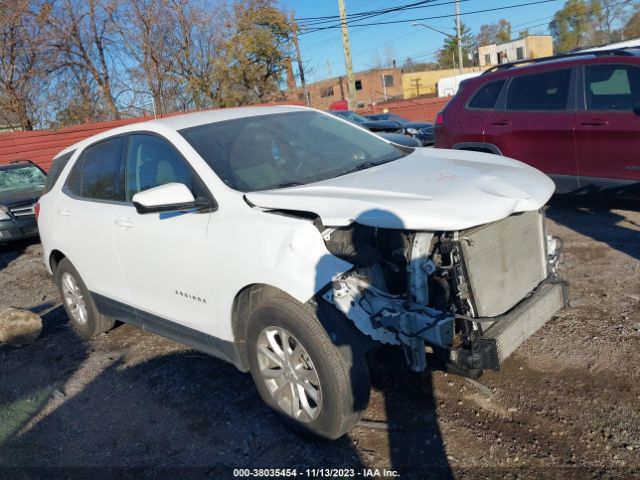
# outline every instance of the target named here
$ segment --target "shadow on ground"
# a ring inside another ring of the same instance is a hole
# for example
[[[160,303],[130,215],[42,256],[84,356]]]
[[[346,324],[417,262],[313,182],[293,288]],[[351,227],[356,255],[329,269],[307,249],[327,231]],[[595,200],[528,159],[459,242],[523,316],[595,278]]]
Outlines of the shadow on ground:
[[[614,249],[626,254],[635,259],[640,259],[640,224],[626,218],[614,210],[640,210],[640,201],[620,199],[614,197],[601,195],[577,196],[566,196],[558,195],[553,198],[546,213],[548,218],[594,240],[605,243]]]
[[[37,343],[19,350],[0,349],[2,383],[11,387],[0,395],[0,407],[4,420],[11,419],[12,429],[4,428],[0,440],[0,471],[7,468],[44,467],[48,470],[32,470],[35,476],[57,472],[72,475],[84,472],[90,477],[96,473],[95,465],[128,469],[142,467],[159,469],[156,473],[175,477],[177,469],[199,477],[232,478],[233,468],[353,468],[359,470],[365,466],[348,434],[335,442],[304,440],[288,431],[261,401],[250,377],[223,362],[191,350],[187,350],[153,358],[140,364],[128,365],[121,352],[110,353],[107,343],[118,344],[117,337],[136,332],[133,327],[123,326],[103,336],[96,343],[106,344],[97,347],[106,366],[98,364],[99,373],[75,394],[69,393],[68,382],[80,370],[92,349],[91,344],[77,337],[65,322],[66,316],[59,308],[45,317],[46,328]],[[436,476],[415,478],[451,478],[435,416],[430,382],[407,372],[400,358],[375,363],[372,373],[373,384],[384,396],[387,421],[390,465],[372,465],[411,472],[427,467]],[[66,395],[52,411],[42,418],[36,417],[48,402],[56,402],[55,391]],[[132,470],[115,470],[113,475],[130,474]]]
[[[23,254],[29,246],[39,243],[38,237],[29,239],[0,244],[0,271],[4,270],[9,264]]]

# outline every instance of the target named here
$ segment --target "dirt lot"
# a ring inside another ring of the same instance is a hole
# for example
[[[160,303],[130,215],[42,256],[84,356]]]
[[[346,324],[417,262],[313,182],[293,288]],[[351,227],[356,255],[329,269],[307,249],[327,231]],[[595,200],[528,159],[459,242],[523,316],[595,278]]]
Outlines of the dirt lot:
[[[372,364],[373,392],[365,423],[334,443],[304,440],[288,432],[261,402],[249,376],[222,362],[125,324],[88,342],[77,337],[67,323],[54,286],[42,266],[37,242],[0,250],[0,310],[8,306],[28,307],[43,314],[45,327],[39,341],[23,348],[0,347],[0,477],[173,478],[231,478],[236,467],[315,468],[355,468],[356,478],[363,478],[364,468],[394,469],[404,478],[631,478],[640,474],[640,214],[637,205],[614,210],[556,200],[548,212],[550,231],[564,239],[565,253],[561,273],[571,285],[569,306],[519,349],[498,373],[486,373],[480,380],[482,386],[437,370],[421,376],[411,374],[391,356]]]

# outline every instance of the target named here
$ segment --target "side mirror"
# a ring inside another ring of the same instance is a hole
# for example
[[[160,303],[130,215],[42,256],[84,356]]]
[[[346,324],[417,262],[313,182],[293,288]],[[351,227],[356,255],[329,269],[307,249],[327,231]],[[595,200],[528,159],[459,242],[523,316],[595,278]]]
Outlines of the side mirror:
[[[164,185],[158,186],[133,195],[132,202],[139,214],[185,211],[190,210],[205,210],[215,208],[210,200],[206,198],[195,198],[186,185],[179,183],[169,183]]]
[[[640,103],[637,104],[633,106],[633,112],[636,116],[640,116]]]

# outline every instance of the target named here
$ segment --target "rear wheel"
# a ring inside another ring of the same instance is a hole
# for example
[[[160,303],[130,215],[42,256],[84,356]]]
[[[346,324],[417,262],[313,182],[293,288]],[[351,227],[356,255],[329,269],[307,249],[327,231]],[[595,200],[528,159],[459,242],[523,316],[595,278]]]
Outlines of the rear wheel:
[[[92,337],[110,330],[115,325],[115,320],[100,314],[97,309],[90,293],[86,287],[75,267],[65,258],[59,262],[55,271],[56,282],[63,302],[63,305],[72,325],[77,332],[85,337]]]
[[[257,306],[251,314],[247,341],[248,357],[251,374],[262,398],[288,426],[300,433],[311,434],[329,439],[339,438],[357,423],[368,402],[370,390],[368,370],[364,357],[357,357],[347,362],[333,344],[314,313],[290,298],[276,296]]]

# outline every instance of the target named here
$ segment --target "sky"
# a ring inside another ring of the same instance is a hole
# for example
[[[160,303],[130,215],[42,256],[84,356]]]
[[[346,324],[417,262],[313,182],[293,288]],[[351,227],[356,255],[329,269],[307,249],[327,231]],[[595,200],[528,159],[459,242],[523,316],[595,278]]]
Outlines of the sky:
[[[399,66],[410,56],[414,62],[427,62],[435,60],[436,50],[442,46],[445,36],[423,27],[411,26],[412,21],[404,23],[349,28],[354,71],[366,70],[375,65],[377,57],[384,63],[386,58],[394,58]],[[281,5],[290,11],[294,11],[302,30],[299,39],[307,79],[311,82],[346,74],[340,29],[336,28],[312,33],[304,33],[305,18],[338,15],[338,0],[280,0]],[[469,12],[529,3],[537,0],[460,0],[461,21],[470,27],[475,35],[482,24],[496,22],[503,17],[512,23],[513,35],[516,39],[519,31],[528,28],[530,33],[549,34],[548,24],[555,12],[564,6],[564,0],[553,0],[533,5],[522,6],[496,11],[473,14]],[[432,5],[407,11],[391,13],[352,23],[406,20],[455,14],[455,6],[453,0],[434,0]],[[414,3],[418,0],[345,0],[347,15]],[[420,20],[420,22],[437,29],[455,34],[453,17]]]

